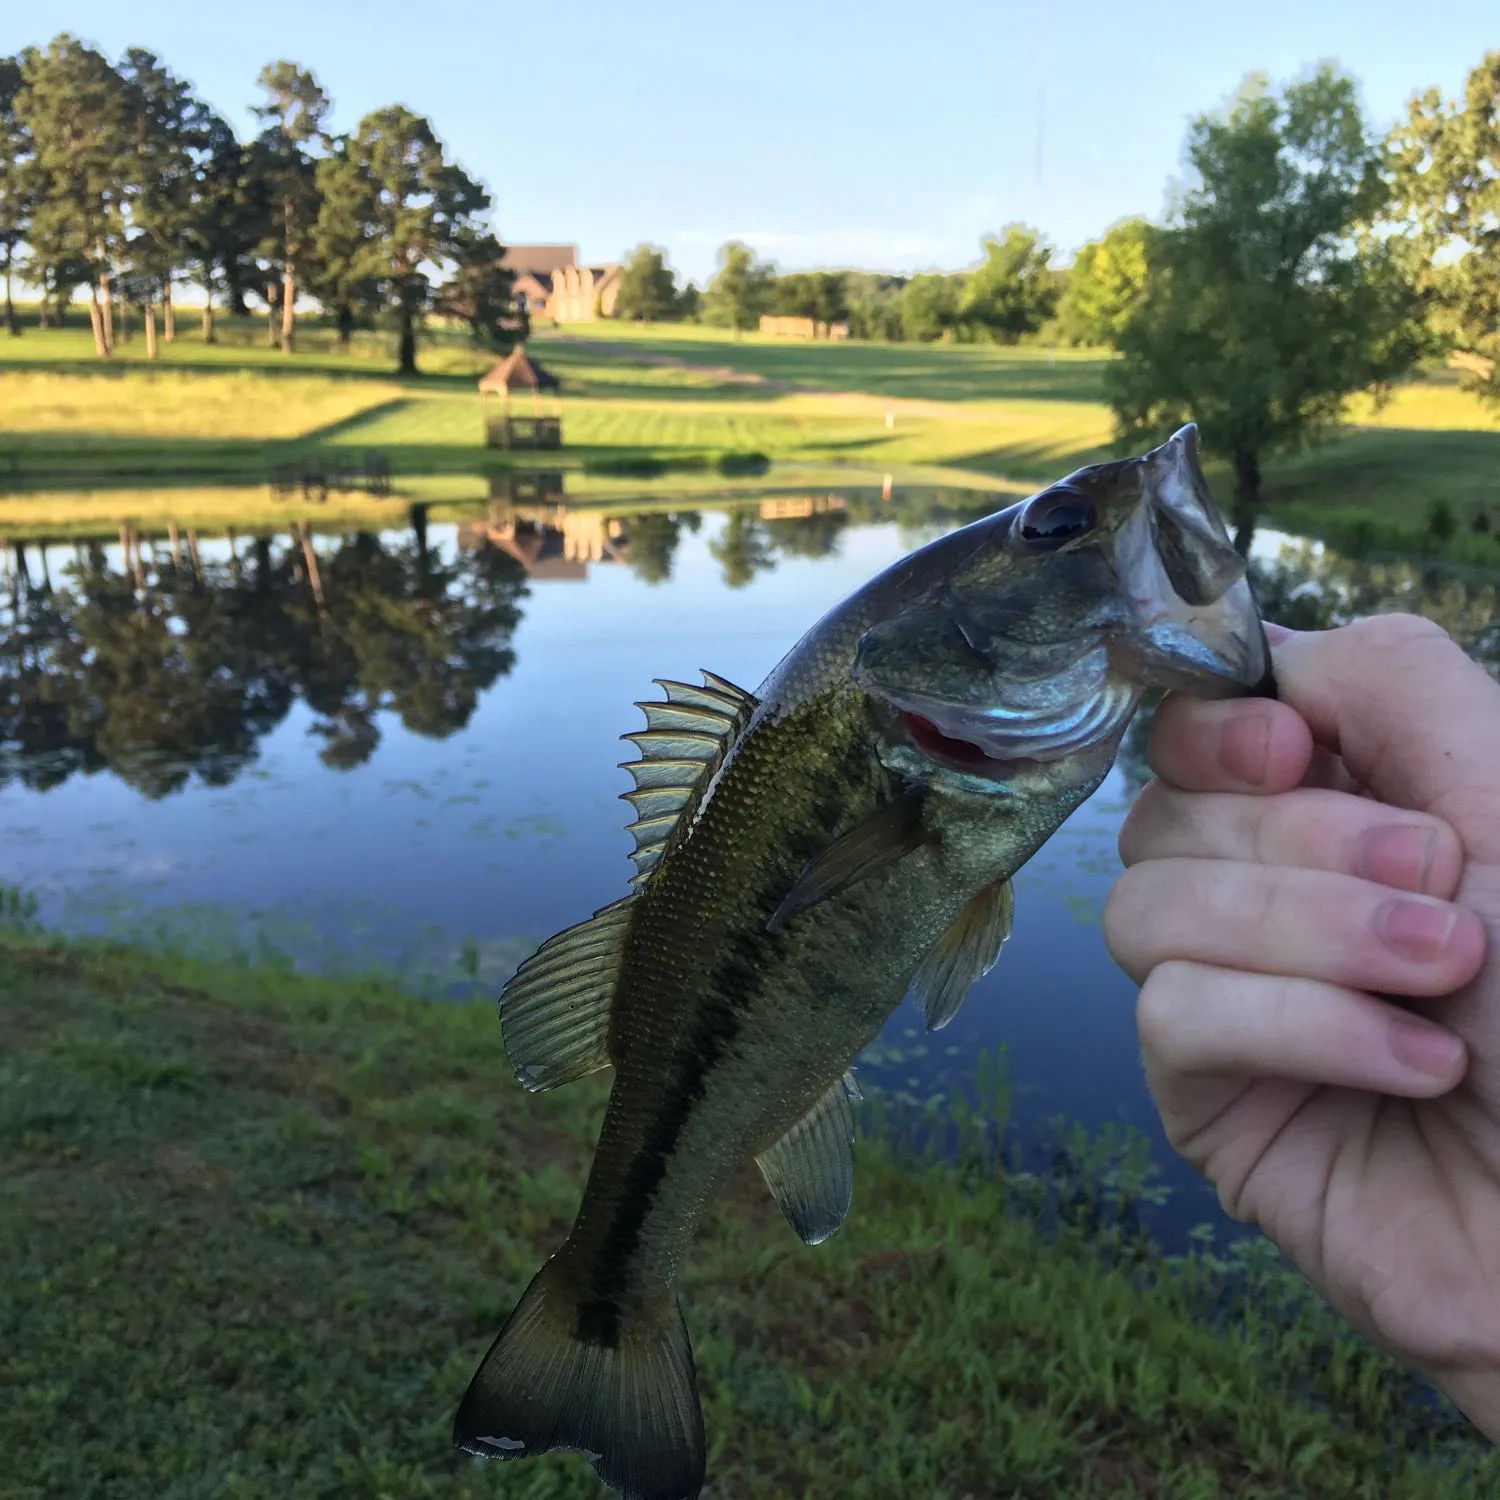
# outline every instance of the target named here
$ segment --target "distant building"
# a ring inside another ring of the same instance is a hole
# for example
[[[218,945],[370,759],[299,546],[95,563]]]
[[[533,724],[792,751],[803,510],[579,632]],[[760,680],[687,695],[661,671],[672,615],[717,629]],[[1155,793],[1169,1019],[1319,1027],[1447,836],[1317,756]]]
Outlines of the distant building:
[[[574,245],[512,245],[505,250],[500,264],[515,273],[514,293],[517,305],[534,318],[547,318],[557,322],[581,322],[614,315],[621,271],[620,264],[579,266]]]
[[[759,321],[759,331],[764,334],[780,337],[811,339],[845,340],[850,336],[848,322],[825,323],[808,317],[792,316],[762,315]]]

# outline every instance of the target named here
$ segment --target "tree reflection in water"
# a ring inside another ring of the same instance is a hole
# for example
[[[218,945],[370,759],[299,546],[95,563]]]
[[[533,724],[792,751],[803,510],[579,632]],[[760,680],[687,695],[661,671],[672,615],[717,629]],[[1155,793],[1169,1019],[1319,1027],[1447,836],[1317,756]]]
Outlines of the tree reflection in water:
[[[525,591],[524,572],[515,560],[489,545],[445,561],[431,553],[419,514],[410,540],[394,545],[370,533],[357,533],[315,552],[310,537],[253,538],[246,558],[236,548],[224,562],[141,555],[139,571],[112,572],[98,543],[82,544],[58,580],[28,565],[26,546],[12,543],[13,567],[0,615],[0,776],[39,790],[106,768],[148,797],[161,798],[196,777],[208,785],[225,785],[256,759],[259,741],[283,721],[299,697],[312,709],[324,764],[343,770],[365,762],[379,743],[378,714],[391,711],[414,733],[442,739],[466,725],[482,693],[515,664],[510,642]]]

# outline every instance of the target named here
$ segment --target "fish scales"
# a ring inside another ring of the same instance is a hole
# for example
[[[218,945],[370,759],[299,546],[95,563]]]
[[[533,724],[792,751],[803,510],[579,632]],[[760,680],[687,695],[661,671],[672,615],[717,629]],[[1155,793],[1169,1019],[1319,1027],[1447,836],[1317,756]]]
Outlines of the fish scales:
[[[455,1422],[455,1443],[477,1455],[505,1459],[576,1447],[625,1500],[694,1500],[703,1486],[706,1446],[690,1346],[674,1290],[692,1235],[734,1171],[753,1156],[796,1233],[815,1244],[848,1212],[852,1177],[849,1065],[910,989],[931,1028],[948,1022],[970,984],[994,962],[1011,922],[1008,880],[1105,777],[1135,705],[1150,685],[1214,696],[1273,691],[1267,648],[1243,567],[1202,479],[1191,428],[1142,458],[1094,466],[907,556],[835,609],[798,643],[753,698],[706,672],[703,689],[663,682],[668,704],[650,705],[637,744],[637,893],[545,943],[509,983],[501,1005],[506,1047],[524,1085],[546,1088],[608,1065],[615,1075],[591,1171],[571,1234],[534,1279],[471,1382]]]

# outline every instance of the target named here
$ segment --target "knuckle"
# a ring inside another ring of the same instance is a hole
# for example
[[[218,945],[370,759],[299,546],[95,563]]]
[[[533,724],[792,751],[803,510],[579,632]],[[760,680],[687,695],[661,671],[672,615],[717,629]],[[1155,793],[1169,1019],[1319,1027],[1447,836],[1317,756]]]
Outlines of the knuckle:
[[[1170,1066],[1180,1049],[1178,1042],[1184,1001],[1192,992],[1197,966],[1183,960],[1166,960],[1155,967],[1141,986],[1136,1007],[1137,1030],[1143,1052],[1157,1064]]]
[[[1348,628],[1355,633],[1366,648],[1378,652],[1399,651],[1440,642],[1453,644],[1451,636],[1440,624],[1424,616],[1409,613],[1391,612],[1364,617],[1352,623]]]

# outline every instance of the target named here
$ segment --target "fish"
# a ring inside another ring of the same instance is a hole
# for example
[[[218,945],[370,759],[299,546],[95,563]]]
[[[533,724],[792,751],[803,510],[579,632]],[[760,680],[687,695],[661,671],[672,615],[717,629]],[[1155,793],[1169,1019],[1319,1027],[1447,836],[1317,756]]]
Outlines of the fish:
[[[738,1167],[752,1157],[795,1234],[813,1246],[837,1231],[852,1206],[855,1059],[909,993],[931,1031],[950,1023],[971,985],[993,966],[1012,927],[1012,877],[1105,778],[1131,716],[1152,687],[1211,697],[1276,693],[1267,642],[1246,574],[1202,473],[1193,425],[1144,455],[1090,466],[906,555],[841,602],[800,639],[753,694],[706,670],[699,685],[663,679],[634,741],[632,891],[542,944],[509,979],[500,998],[501,1039],[518,1083],[539,1091],[614,1068],[601,1134],[572,1231],[537,1273],[477,1369],[454,1417],[455,1446],[500,1461],[575,1448],[624,1500],[695,1500],[706,1480],[705,1429],[676,1281],[695,1230]]]

